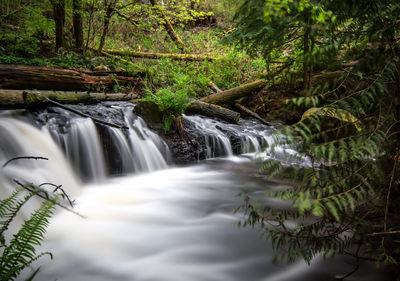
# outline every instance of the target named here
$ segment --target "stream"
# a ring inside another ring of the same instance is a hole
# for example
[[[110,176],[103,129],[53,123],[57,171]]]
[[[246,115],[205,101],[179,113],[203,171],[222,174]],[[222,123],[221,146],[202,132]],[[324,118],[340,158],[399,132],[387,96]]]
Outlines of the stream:
[[[82,281],[285,281],[334,280],[335,276],[344,275],[354,269],[354,260],[348,257],[339,257],[327,260],[317,256],[310,265],[300,260],[292,265],[272,263],[273,252],[270,243],[263,238],[257,229],[237,227],[238,222],[245,219],[244,213],[234,211],[245,202],[238,194],[245,188],[252,196],[285,187],[283,183],[272,181],[257,173],[258,164],[253,161],[256,157],[284,159],[286,154],[294,154],[295,150],[288,148],[277,149],[273,153],[266,148],[273,140],[271,136],[275,129],[251,120],[244,120],[241,125],[232,125],[199,116],[184,116],[185,121],[202,150],[193,154],[199,156],[191,163],[175,165],[173,154],[164,139],[148,127],[144,121],[133,113],[131,105],[123,103],[105,103],[100,105],[82,106],[78,104],[74,107],[104,120],[129,127],[128,131],[94,124],[91,119],[86,119],[59,108],[52,107],[28,111],[22,110],[0,111],[0,165],[17,156],[35,156],[46,157],[50,160],[19,159],[0,169],[0,198],[4,198],[16,188],[13,179],[34,184],[47,183],[61,184],[70,197],[77,203],[73,209],[84,217],[60,209],[52,219],[44,241],[38,252],[52,251],[54,258],[51,262],[46,255],[34,264],[35,268],[42,266],[36,280]],[[370,263],[363,263],[359,271],[345,280],[385,281],[393,280],[389,274]],[[22,210],[26,217],[40,203],[33,201]],[[21,279],[30,273],[27,269]],[[303,158],[305,166],[308,160]]]

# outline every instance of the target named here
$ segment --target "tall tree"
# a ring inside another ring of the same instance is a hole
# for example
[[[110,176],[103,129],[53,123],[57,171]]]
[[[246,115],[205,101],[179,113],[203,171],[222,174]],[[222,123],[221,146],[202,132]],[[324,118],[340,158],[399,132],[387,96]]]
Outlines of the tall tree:
[[[104,0],[104,8],[105,14],[104,18],[102,34],[100,40],[99,49],[98,47],[98,52],[101,53],[103,49],[105,42],[106,37],[109,29],[110,21],[112,16],[115,12],[115,8],[118,2],[118,0]]]
[[[83,29],[82,12],[83,14],[82,5],[82,0],[73,0],[73,24],[74,30],[75,48],[80,51],[84,50],[83,49],[83,40],[84,42],[83,33]]]
[[[65,18],[65,0],[51,0],[51,5],[52,3],[53,9],[54,19],[56,27],[56,51],[60,48],[64,48],[65,46],[64,32]]]

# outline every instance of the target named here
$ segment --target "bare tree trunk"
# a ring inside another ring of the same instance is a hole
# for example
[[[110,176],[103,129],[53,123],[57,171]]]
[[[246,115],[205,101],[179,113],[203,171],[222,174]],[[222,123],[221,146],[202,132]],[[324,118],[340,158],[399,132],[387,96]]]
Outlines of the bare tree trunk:
[[[82,5],[82,0],[73,0],[73,21],[74,33],[75,45],[76,49],[80,51],[81,53],[83,50],[83,43],[84,39],[83,36],[83,29],[82,12],[83,14]]]
[[[101,53],[103,49],[106,37],[108,32],[110,20],[112,15],[113,15],[116,4],[119,1],[117,0],[111,0],[107,1],[105,0],[105,7],[106,13],[103,26],[103,30],[102,35],[100,40],[100,44],[98,49],[98,53]]]
[[[56,26],[56,51],[57,49],[65,47],[64,33],[65,15],[65,0],[51,0],[51,2],[53,6],[54,18]]]
[[[307,11],[304,20],[305,28],[304,26],[303,51],[303,84],[304,90],[308,90],[310,87],[311,82],[310,71],[311,67],[310,54],[310,50],[311,24],[311,20],[310,13],[308,12]]]

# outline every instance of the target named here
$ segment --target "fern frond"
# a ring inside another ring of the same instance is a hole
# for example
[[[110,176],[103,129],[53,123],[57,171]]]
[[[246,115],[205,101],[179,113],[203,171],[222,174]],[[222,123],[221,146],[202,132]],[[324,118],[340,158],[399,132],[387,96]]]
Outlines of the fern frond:
[[[43,202],[40,208],[34,212],[29,220],[25,221],[22,227],[10,242],[9,246],[5,249],[1,258],[0,270],[1,276],[5,276],[5,280],[11,280],[17,276],[24,268],[37,259],[35,247],[41,244],[41,242],[44,238],[44,234],[49,223],[48,219],[52,216],[55,206],[55,202],[51,200]]]

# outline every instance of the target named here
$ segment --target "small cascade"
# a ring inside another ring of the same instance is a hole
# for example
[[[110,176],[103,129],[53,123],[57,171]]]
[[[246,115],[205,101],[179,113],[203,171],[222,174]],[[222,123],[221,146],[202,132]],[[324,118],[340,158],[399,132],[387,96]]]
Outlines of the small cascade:
[[[206,158],[210,158],[224,156],[231,156],[234,154],[259,153],[270,144],[270,137],[274,130],[273,128],[263,125],[256,121],[248,120],[242,120],[240,125],[230,124],[220,121],[199,116],[184,116],[185,120],[189,121],[198,132],[198,134],[203,136],[206,148]]]
[[[84,105],[86,106],[76,105],[70,106],[75,109],[114,124],[128,127],[128,130],[117,129],[113,127],[95,124],[90,118],[84,118],[63,109],[51,107],[33,114],[33,118],[43,131],[47,130],[62,149],[76,172],[85,181],[102,181],[110,174],[127,174],[137,172],[148,172],[166,168],[167,164],[165,159],[169,158],[169,149],[163,140],[149,129],[142,119],[132,113],[133,105],[126,103],[109,103],[111,104]]]
[[[76,196],[80,191],[79,184],[74,173],[65,159],[62,152],[49,135],[25,122],[22,122],[15,119],[2,117],[0,120],[0,180],[1,185],[0,192],[1,198],[4,198],[15,190],[16,184],[12,181],[16,180],[22,183],[31,183],[38,185],[45,183],[50,183],[58,185],[62,185],[64,190],[71,196]],[[48,158],[48,160],[22,159],[14,160],[4,167],[3,166],[6,162],[17,157],[41,157]]]
[[[206,158],[211,158],[223,156],[232,156],[233,154],[231,143],[228,136],[217,127],[224,124],[223,123],[213,119],[206,118],[199,116],[188,116],[184,115],[184,118],[192,123],[197,130],[203,135],[206,147]]]
[[[136,159],[134,163],[136,171],[142,172],[159,170],[167,167],[167,164],[161,152],[161,151],[168,152],[168,148],[167,146],[158,135],[149,130],[143,119],[133,114],[131,110],[126,110],[125,108],[124,113],[125,123],[129,126],[128,139],[133,154]]]
[[[69,127],[66,133],[62,134],[59,133],[57,126],[47,125],[42,130],[48,130],[56,142],[61,146],[72,166],[82,179],[88,180],[89,179],[97,181],[103,181],[106,177],[106,171],[104,158],[97,130],[92,120],[88,118],[72,118],[69,122]]]

